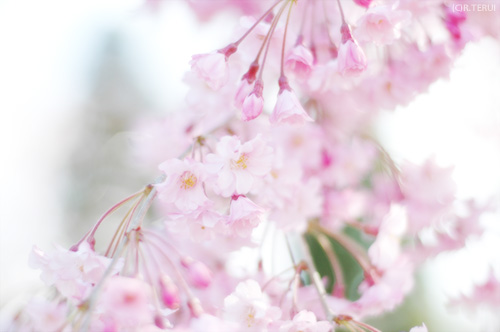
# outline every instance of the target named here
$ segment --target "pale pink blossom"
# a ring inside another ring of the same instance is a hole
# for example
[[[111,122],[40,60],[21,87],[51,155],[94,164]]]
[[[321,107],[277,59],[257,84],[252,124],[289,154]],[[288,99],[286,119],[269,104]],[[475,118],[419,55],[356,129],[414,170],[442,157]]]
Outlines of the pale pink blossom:
[[[409,20],[411,16],[410,12],[405,10],[398,10],[390,6],[376,6],[370,8],[358,21],[354,33],[357,40],[361,42],[372,42],[380,44],[391,44],[401,36],[401,28],[405,22]]]
[[[227,226],[230,230],[230,233],[235,234],[241,237],[249,237],[253,229],[259,225],[263,216],[264,210],[245,196],[241,195],[238,195],[232,198],[231,202],[229,215],[227,219]]]
[[[450,212],[455,196],[455,184],[452,178],[452,174],[453,168],[443,168],[438,166],[433,159],[429,159],[422,165],[417,165],[409,163],[404,163],[401,168],[402,180],[402,190],[404,197],[404,203],[407,207],[409,219],[409,230],[413,232],[417,232],[422,229],[433,225],[445,215]]]
[[[414,271],[414,265],[405,256],[400,256],[387,271],[384,272],[380,278],[373,283],[364,281],[360,286],[361,297],[350,305],[350,314],[362,316],[377,315],[385,311],[390,311],[403,301],[406,295],[412,290],[414,283],[413,275]]]
[[[363,50],[356,41],[351,38],[341,44],[338,51],[338,55],[337,60],[339,73],[344,76],[353,75],[357,75],[361,73],[366,70],[367,66],[367,60],[365,54]]]
[[[331,323],[327,321],[318,321],[315,314],[312,311],[302,310],[293,317],[293,319],[282,324],[279,327],[276,331],[279,332],[327,332],[331,331],[332,327]]]
[[[334,186],[338,189],[359,184],[371,169],[377,156],[377,147],[371,142],[355,136],[353,139],[345,142],[340,142],[336,144],[331,144],[323,151],[322,176],[323,180],[326,184]]]
[[[61,331],[66,321],[66,316],[68,312],[67,306],[63,303],[58,303],[54,301],[50,302],[46,300],[34,299],[27,304],[25,308],[25,313],[27,314],[32,326],[32,330],[35,331],[41,328],[48,331]]]
[[[300,185],[296,187],[290,199],[286,201],[286,208],[278,209],[273,210],[269,218],[277,223],[278,228],[284,231],[288,231],[293,230],[298,232],[305,231],[309,220],[320,216],[322,211],[323,201],[323,197],[321,194],[321,183],[319,179],[312,177],[306,181],[302,181]]]
[[[99,298],[100,300],[98,306],[104,317],[112,324],[119,329],[138,328],[136,327],[150,323],[153,319],[153,314],[151,308],[151,287],[143,281],[135,278],[131,278],[120,276],[116,276],[107,280],[105,285]]]
[[[48,285],[54,285],[62,295],[76,301],[81,301],[87,296],[95,284],[99,282],[111,259],[99,255],[93,251],[87,241],[83,241],[79,246],[77,251],[72,251],[57,247],[56,251],[47,254],[34,245],[30,258],[30,266],[34,268],[39,268],[42,270],[41,279]],[[121,259],[118,265],[117,263],[113,269],[114,273],[118,272],[124,263]]]
[[[373,265],[377,267],[379,270],[384,271],[392,267],[398,259],[401,252],[401,241],[406,230],[408,221],[407,220],[406,210],[401,205],[393,204],[390,211],[383,220],[379,229],[375,242],[370,247],[368,251],[369,256]]]
[[[183,212],[192,212],[209,201],[205,194],[203,187],[203,182],[206,176],[204,167],[201,163],[188,159],[181,160],[177,159],[170,159],[159,165],[159,169],[163,171],[166,175],[165,181],[157,185],[158,195],[160,200],[170,205]]]
[[[281,310],[277,307],[271,306],[268,297],[262,291],[260,285],[254,280],[250,279],[239,283],[235,291],[224,299],[224,318],[230,321],[236,322],[241,325],[243,331],[247,330],[254,331],[263,331],[272,322],[280,318],[281,314]]]
[[[273,161],[272,150],[260,136],[255,137],[255,138],[242,144],[240,140],[235,136],[224,136],[220,140],[216,147],[216,153],[207,155],[206,158],[206,165],[216,177],[214,191],[225,197],[229,197],[235,194],[246,194],[250,191],[257,180],[262,178],[271,170]]]
[[[310,50],[301,44],[294,47],[289,53],[286,58],[285,63],[286,68],[297,76],[303,78],[308,76],[311,72],[312,68],[314,64],[314,59],[313,55]]]
[[[366,193],[360,190],[355,190],[351,188],[347,188],[343,190],[330,190],[325,192],[324,197],[323,215],[325,219],[325,224],[332,229],[338,229],[343,227],[346,222],[358,220],[364,216],[367,210],[368,200]]]
[[[302,106],[295,93],[288,89],[284,89],[279,92],[277,101],[274,109],[269,119],[270,119],[271,124],[281,124],[285,123],[290,124],[302,124],[308,121],[314,121],[307,113]]]
[[[224,218],[221,213],[215,211],[212,204],[207,204],[189,213],[185,213],[181,212],[177,213],[169,213],[168,209],[167,211],[169,219],[165,221],[165,225],[169,232],[174,233],[177,237],[188,238],[194,241],[208,241],[214,239],[218,234],[222,232],[222,221]]]
[[[229,70],[226,57],[222,52],[211,52],[213,53],[193,55],[190,63],[192,69],[199,77],[203,79],[210,88],[214,90],[219,90],[222,86],[226,84],[229,78]]]

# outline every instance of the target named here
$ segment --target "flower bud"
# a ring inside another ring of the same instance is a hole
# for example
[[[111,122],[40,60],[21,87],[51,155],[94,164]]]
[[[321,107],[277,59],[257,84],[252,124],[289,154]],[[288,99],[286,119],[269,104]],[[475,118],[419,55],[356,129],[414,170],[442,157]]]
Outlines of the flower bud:
[[[263,84],[261,80],[257,80],[254,87],[253,91],[244,99],[242,107],[242,119],[245,121],[249,121],[256,118],[261,114],[263,110],[264,100],[262,96]]]
[[[159,280],[160,288],[161,299],[164,305],[168,308],[173,310],[178,309],[180,305],[179,292],[177,287],[170,277],[166,275],[161,275]]]
[[[185,257],[181,261],[182,266],[186,268],[188,275],[188,279],[193,286],[197,288],[206,288],[211,284],[212,280],[212,273],[205,264],[199,261],[196,261],[189,257]]]
[[[357,5],[367,8],[369,7],[372,1],[373,0],[353,0]]]

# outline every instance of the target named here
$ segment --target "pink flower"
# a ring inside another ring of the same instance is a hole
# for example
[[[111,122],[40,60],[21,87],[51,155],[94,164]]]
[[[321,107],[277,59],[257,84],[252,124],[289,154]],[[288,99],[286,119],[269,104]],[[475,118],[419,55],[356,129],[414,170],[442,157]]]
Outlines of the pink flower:
[[[244,329],[259,331],[265,330],[266,326],[270,323],[278,319],[281,315],[281,311],[278,307],[274,307],[269,304],[269,299],[261,290],[260,285],[254,280],[250,279],[246,281],[239,283],[235,291],[224,299],[224,318],[230,321],[239,323]]]
[[[323,197],[321,194],[321,184],[318,178],[312,177],[307,181],[303,181],[300,185],[296,187],[290,199],[286,203],[286,207],[279,209],[275,209],[271,215],[272,220],[276,222],[279,229],[286,231],[293,230],[299,232],[305,231],[307,225],[307,221],[313,218],[321,215],[323,202]]]
[[[307,121],[314,121],[307,113],[302,106],[300,102],[297,97],[293,91],[287,89],[283,89],[283,90],[279,92],[277,102],[273,111],[269,119],[272,124],[279,124],[283,123],[294,124],[302,124]]]
[[[287,69],[291,71],[299,77],[303,78],[308,76],[310,73],[314,64],[314,59],[313,55],[310,50],[302,45],[296,45],[290,52],[287,57],[285,61],[285,65]]]
[[[317,321],[316,315],[312,311],[302,310],[294,316],[292,321],[289,321],[282,324],[277,331],[280,332],[294,332],[298,331],[317,332],[326,332],[331,331],[332,326],[330,322],[326,321]]]
[[[411,16],[410,12],[405,10],[397,10],[390,6],[377,6],[369,9],[358,21],[356,26],[355,35],[358,41],[374,42],[380,44],[391,44],[396,39],[400,38],[400,30],[403,22],[408,20]]]
[[[197,242],[202,241],[208,241],[214,239],[217,235],[222,227],[221,225],[224,218],[219,212],[213,210],[213,203],[209,203],[190,213],[185,213],[181,212],[177,213],[170,213],[169,218],[165,223],[165,225],[169,231],[175,234],[175,236],[186,238],[190,238],[192,240]]]
[[[42,328],[48,331],[60,331],[63,327],[66,321],[66,316],[68,309],[64,303],[51,302],[44,300],[36,300],[36,299],[29,302],[26,307],[25,311],[29,317],[31,322],[33,326],[31,330],[35,331],[36,330]]]
[[[159,198],[163,201],[173,206],[183,212],[192,212],[204,204],[208,201],[203,189],[202,183],[205,178],[205,172],[202,164],[188,159],[181,160],[177,159],[171,159],[160,164],[159,169],[163,171],[167,176],[163,183],[156,185],[159,193]]]
[[[455,184],[451,176],[453,168],[444,168],[438,167],[433,159],[429,159],[422,165],[415,165],[408,162],[402,165],[401,169],[402,177],[402,189],[404,197],[403,203],[406,205],[410,223],[408,229],[414,233],[426,227],[433,225],[450,211],[455,197]]]
[[[401,254],[401,240],[407,228],[407,221],[406,210],[401,206],[394,203],[391,207],[390,211],[383,220],[375,241],[370,247],[368,251],[372,264],[382,271],[386,270],[393,266]]]
[[[253,229],[258,226],[261,221],[263,214],[264,210],[249,199],[243,195],[239,195],[234,197],[231,201],[230,212],[228,218],[227,224],[231,231],[241,237],[249,237]]]
[[[115,326],[126,328],[136,327],[152,321],[153,315],[150,308],[151,303],[150,299],[151,291],[150,286],[141,280],[137,279],[120,276],[116,276],[108,279],[100,297],[99,306],[103,313],[103,316],[111,320]]]
[[[112,259],[96,254],[90,247],[87,241],[81,243],[76,252],[68,250],[58,247],[56,251],[49,254],[45,253],[35,246],[30,257],[30,266],[34,268],[38,268],[42,269],[41,279],[48,285],[54,285],[62,295],[76,301],[81,301],[88,295],[94,284],[98,283],[111,260]],[[122,266],[122,261],[114,267],[115,274]]]
[[[367,66],[367,60],[364,52],[357,42],[351,38],[344,42],[340,45],[337,59],[338,63],[338,70],[340,74],[344,76],[351,75],[355,75],[359,74],[365,70]]]
[[[225,55],[220,52],[211,52],[213,53],[193,55],[190,63],[193,71],[201,78],[202,78],[211,89],[216,90],[220,89],[224,85],[226,84],[229,77],[229,70]]]
[[[206,158],[206,163],[211,173],[217,174],[214,191],[225,197],[229,197],[235,194],[247,194],[252,188],[257,179],[262,178],[271,170],[273,161],[272,148],[268,146],[263,139],[259,136],[243,144],[240,141],[236,136],[224,136],[220,140],[216,147],[216,154],[209,154]]]

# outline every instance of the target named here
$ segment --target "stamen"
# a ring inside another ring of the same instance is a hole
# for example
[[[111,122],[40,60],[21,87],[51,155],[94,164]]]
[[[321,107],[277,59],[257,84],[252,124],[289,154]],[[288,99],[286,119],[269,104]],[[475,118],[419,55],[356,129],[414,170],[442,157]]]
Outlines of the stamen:
[[[237,169],[245,169],[247,168],[248,156],[244,153],[240,155],[240,156],[237,161],[232,161],[232,168]]]
[[[193,173],[189,171],[185,171],[180,177],[179,179],[181,183],[180,185],[181,189],[187,190],[193,188],[197,183],[197,178]]]

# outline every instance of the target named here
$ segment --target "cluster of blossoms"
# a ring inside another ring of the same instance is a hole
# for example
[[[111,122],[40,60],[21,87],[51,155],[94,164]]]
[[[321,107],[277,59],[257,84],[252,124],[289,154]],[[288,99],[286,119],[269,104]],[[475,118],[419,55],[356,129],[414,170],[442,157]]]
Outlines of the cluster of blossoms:
[[[323,1],[319,0],[237,1],[214,1],[219,6],[239,6],[247,13],[264,12],[261,16],[242,18],[240,38],[215,52],[193,56],[186,81],[190,86],[185,109],[144,127],[137,154],[147,165],[158,165],[162,174],[157,181],[113,206],[79,242],[69,249],[46,253],[36,247],[30,260],[33,267],[41,269],[43,281],[57,290],[50,300],[33,299],[12,323],[13,329],[68,331],[162,331],[331,331],[340,326],[352,331],[379,331],[362,319],[394,309],[412,289],[415,269],[425,260],[441,252],[463,248],[467,237],[481,234],[478,219],[488,208],[472,202],[457,202],[450,168],[440,168],[431,158],[422,165],[404,163],[397,165],[369,131],[377,111],[408,103],[437,79],[446,76],[454,59],[467,42],[480,36],[481,25],[469,25],[465,13],[454,12],[441,1]],[[110,214],[123,206],[130,206],[102,254],[96,253],[95,233]],[[254,266],[237,273],[229,264],[244,247],[257,254]],[[498,282],[493,277],[487,285],[477,291],[484,298],[493,288],[498,295]],[[152,205],[162,221],[148,226],[145,216]],[[274,79],[279,93],[275,99],[263,87]],[[213,2],[190,1],[194,8],[209,8]],[[427,331],[424,324],[410,331]],[[276,271],[275,266],[284,266],[283,272]]]

